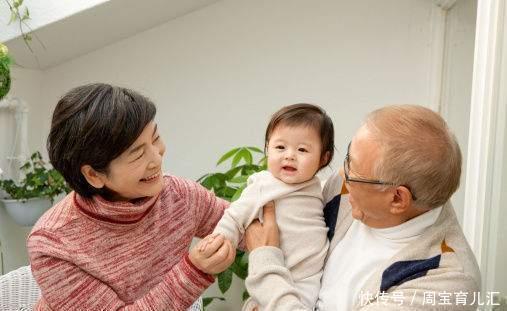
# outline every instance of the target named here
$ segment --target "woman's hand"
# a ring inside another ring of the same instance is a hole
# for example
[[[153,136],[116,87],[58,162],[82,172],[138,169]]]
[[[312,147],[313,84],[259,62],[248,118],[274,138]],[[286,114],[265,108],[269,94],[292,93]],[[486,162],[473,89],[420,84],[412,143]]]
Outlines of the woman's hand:
[[[247,248],[250,252],[259,247],[266,246],[280,247],[279,234],[279,230],[276,222],[275,207],[274,202],[268,202],[263,208],[263,212],[264,220],[262,225],[257,219],[249,225],[245,233],[245,240]]]
[[[189,259],[197,268],[206,273],[211,274],[217,274],[228,268],[233,262],[235,258],[236,251],[229,240],[225,239],[223,235],[218,235],[216,234],[207,236],[191,249],[189,253]]]

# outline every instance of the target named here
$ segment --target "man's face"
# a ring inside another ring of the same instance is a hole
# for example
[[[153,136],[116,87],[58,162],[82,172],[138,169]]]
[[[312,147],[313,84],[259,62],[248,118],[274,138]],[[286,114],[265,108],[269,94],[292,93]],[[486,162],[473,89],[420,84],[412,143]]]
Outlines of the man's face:
[[[375,228],[381,228],[390,226],[390,203],[392,202],[393,194],[390,190],[382,191],[379,185],[354,181],[345,182],[349,193],[349,200],[352,207],[352,216],[356,219],[361,221],[366,225]],[[371,137],[368,129],[363,126],[358,131],[351,142],[348,152],[347,173],[350,178],[360,180],[378,180],[378,176],[373,176],[373,169],[375,161],[380,158],[379,146]],[[345,181],[344,169],[342,168],[339,172]]]

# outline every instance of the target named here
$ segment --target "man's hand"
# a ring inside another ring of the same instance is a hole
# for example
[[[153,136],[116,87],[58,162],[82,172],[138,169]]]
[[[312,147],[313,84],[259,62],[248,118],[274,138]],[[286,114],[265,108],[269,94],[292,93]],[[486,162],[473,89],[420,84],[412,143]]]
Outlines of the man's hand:
[[[277,227],[275,212],[275,206],[273,202],[270,202],[263,207],[264,222],[262,225],[257,219],[249,225],[245,233],[245,240],[247,248],[250,252],[259,247],[266,246],[271,246],[278,247],[280,246],[278,225]]]
[[[206,273],[211,274],[217,274],[228,268],[233,262],[235,258],[236,251],[229,240],[225,239],[223,235],[218,235],[209,235],[192,248],[189,253],[189,259],[197,268]]]

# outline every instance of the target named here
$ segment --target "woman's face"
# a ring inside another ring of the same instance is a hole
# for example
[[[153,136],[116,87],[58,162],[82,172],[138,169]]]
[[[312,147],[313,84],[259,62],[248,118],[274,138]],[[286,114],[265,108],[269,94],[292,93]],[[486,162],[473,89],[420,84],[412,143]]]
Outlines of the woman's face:
[[[104,186],[113,193],[112,200],[130,200],[145,197],[158,195],[161,191],[163,186],[162,165],[163,156],[165,151],[165,146],[158,132],[156,123],[152,121],[148,123],[140,135],[130,147],[119,156],[110,162],[108,173],[103,175]]]

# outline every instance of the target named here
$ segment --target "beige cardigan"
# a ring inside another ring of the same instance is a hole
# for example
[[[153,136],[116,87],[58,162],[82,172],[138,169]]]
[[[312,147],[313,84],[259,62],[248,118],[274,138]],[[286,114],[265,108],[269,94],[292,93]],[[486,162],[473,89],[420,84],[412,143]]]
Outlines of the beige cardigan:
[[[435,224],[430,227],[412,244],[401,250],[382,266],[372,267],[376,271],[362,287],[363,300],[356,303],[353,310],[475,310],[477,301],[471,305],[480,288],[480,274],[477,263],[460,227],[452,206],[448,203],[444,205],[441,213]],[[249,275],[246,280],[246,287],[250,294],[258,302],[261,310],[291,311],[298,310],[311,310],[301,303],[296,291],[294,291],[290,275],[284,265],[285,258],[278,248],[270,247],[262,247],[253,251],[249,258]],[[326,223],[335,224],[330,231],[331,239],[329,254],[345,234],[352,222],[351,209],[340,175],[335,174],[327,182],[323,193],[326,203]],[[435,304],[429,303],[428,297],[435,297]],[[464,296],[468,305],[462,305]]]

